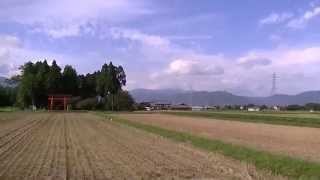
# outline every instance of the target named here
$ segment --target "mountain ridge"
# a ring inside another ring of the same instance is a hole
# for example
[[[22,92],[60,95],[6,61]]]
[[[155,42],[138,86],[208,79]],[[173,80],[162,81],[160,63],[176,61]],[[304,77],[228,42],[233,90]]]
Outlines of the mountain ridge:
[[[211,105],[243,105],[247,104],[266,105],[284,105],[297,104],[302,105],[308,103],[320,103],[320,91],[307,91],[294,95],[281,94],[277,94],[272,96],[262,97],[256,97],[244,96],[236,95],[226,91],[188,91],[176,89],[161,89],[157,90],[145,89],[135,89],[130,91],[130,92],[134,99],[138,102],[168,102],[174,104],[178,104],[182,103],[202,106]]]

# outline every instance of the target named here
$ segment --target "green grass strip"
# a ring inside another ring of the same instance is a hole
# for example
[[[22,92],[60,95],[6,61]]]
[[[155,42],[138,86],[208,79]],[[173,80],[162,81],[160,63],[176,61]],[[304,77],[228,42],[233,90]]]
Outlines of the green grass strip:
[[[209,118],[213,118],[219,120],[227,120],[238,121],[247,122],[264,123],[268,124],[287,125],[294,126],[313,127],[320,128],[320,118],[300,117],[290,117],[271,115],[263,115],[253,114],[247,113],[249,114],[239,113],[225,113],[203,112],[162,112],[166,114],[167,114],[183,116],[200,117]]]
[[[267,152],[261,151],[246,147],[223,142],[218,140],[215,140],[190,134],[188,133],[175,131],[162,128],[155,126],[143,124],[119,118],[113,115],[107,114],[109,115],[99,113],[97,114],[106,117],[112,117],[115,122],[139,129],[179,142],[187,143],[191,144],[196,147],[209,151],[213,152],[217,152],[229,157],[255,165],[259,169],[270,171],[276,175],[280,175],[288,177],[294,179],[320,179],[320,164],[318,163],[297,159],[283,155],[274,154]]]
[[[0,112],[14,112],[20,110],[18,108],[12,107],[0,107]]]

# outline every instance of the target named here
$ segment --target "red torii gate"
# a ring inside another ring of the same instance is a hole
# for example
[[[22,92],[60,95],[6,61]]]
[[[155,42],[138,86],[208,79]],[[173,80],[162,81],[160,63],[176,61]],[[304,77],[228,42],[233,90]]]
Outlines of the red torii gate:
[[[67,111],[68,110],[69,110],[70,101],[72,96],[70,95],[66,95],[61,94],[57,95],[48,95],[48,110],[61,110],[63,106],[63,110]]]

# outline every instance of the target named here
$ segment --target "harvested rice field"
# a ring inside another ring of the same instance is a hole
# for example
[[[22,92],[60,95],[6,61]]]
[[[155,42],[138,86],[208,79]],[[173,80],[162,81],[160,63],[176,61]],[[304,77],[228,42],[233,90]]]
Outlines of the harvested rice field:
[[[179,143],[133,128],[122,125],[108,119],[88,113],[34,113],[17,112],[13,113],[0,113],[0,179],[52,179],[56,180],[63,179],[165,179],[284,179],[273,176],[266,172],[257,171],[252,165],[229,158],[216,153],[210,153],[190,146],[184,143]]]

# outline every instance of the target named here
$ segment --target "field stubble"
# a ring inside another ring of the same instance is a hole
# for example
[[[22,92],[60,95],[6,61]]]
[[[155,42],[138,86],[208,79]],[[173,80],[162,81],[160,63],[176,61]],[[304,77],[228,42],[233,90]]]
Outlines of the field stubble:
[[[294,157],[298,157],[307,160],[319,162],[320,160],[320,138],[320,129],[318,128],[301,127],[277,125],[231,121],[218,120],[206,118],[180,116],[161,114],[132,114],[118,114],[119,117],[130,120],[179,131],[188,132],[206,137],[240,145],[243,145],[274,153],[280,153]]]

